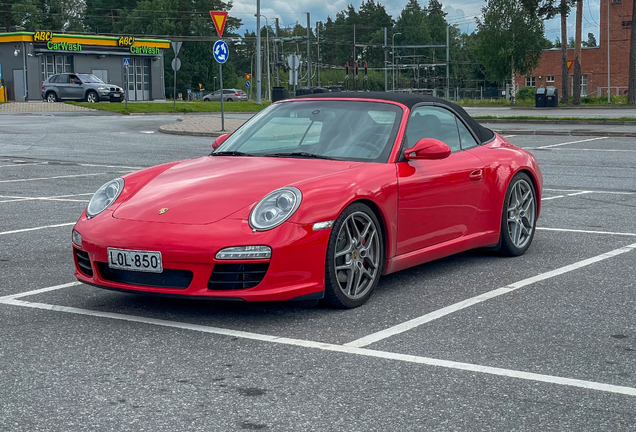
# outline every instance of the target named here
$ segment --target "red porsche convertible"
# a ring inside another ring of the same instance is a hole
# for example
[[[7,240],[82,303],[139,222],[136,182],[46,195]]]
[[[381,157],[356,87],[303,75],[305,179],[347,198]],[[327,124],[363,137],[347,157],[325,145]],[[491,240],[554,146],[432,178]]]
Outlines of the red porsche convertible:
[[[276,103],[263,110],[234,133],[216,138],[211,155],[153,167],[108,182],[96,192],[74,228],[72,238],[77,280],[107,289],[218,299],[265,301],[321,299],[336,307],[353,308],[368,301],[381,276],[472,248],[489,247],[511,257],[524,254],[532,242],[541,202],[542,176],[534,156],[477,123],[461,107],[439,99],[419,95],[380,93],[342,93],[311,95]]]

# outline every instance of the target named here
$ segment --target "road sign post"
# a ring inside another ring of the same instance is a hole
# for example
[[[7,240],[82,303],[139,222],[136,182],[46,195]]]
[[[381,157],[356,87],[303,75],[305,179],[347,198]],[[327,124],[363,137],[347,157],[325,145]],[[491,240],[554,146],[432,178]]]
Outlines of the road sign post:
[[[215,59],[219,64],[219,78],[221,97],[221,122],[222,124],[221,131],[225,131],[224,124],[224,96],[222,74],[222,66],[227,60],[229,56],[229,49],[226,43],[222,39],[215,42],[213,49],[213,54]],[[216,30],[219,38],[222,38],[225,25],[227,20],[228,12],[218,11],[210,11],[210,15]]]
[[[172,62],[172,68],[174,71],[174,76],[173,99],[173,108],[176,108],[176,97],[177,99],[176,90],[176,82],[177,72],[180,68],[181,64],[180,59],[178,59],[178,54],[183,43],[179,41],[177,42],[172,42],[171,45],[175,53],[175,57]]]
[[[129,75],[128,75],[130,63],[130,58],[123,58],[123,64],[125,77],[124,78],[124,83],[125,87],[124,91],[125,107],[126,111],[128,108],[128,89],[129,85],[128,83]]]

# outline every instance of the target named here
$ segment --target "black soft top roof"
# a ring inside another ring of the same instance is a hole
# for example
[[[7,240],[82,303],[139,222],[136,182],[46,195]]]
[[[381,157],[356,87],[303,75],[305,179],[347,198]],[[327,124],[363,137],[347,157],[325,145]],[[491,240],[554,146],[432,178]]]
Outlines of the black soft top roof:
[[[489,141],[494,137],[494,133],[477,122],[460,106],[442,99],[427,95],[423,95],[407,93],[375,92],[335,92],[331,93],[320,93],[293,97],[293,99],[319,99],[324,98],[347,99],[370,99],[390,101],[400,103],[411,109],[416,105],[421,103],[425,103],[446,108],[456,113],[473,132],[481,143]]]

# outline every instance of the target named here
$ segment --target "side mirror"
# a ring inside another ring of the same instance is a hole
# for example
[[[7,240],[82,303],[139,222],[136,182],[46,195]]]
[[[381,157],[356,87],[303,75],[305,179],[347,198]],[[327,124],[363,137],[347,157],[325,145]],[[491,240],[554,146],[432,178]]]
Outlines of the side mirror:
[[[449,146],[443,142],[432,138],[422,138],[414,146],[404,151],[406,160],[414,160],[418,159],[437,160],[446,158],[451,154],[451,150]]]
[[[228,137],[229,139],[230,134],[223,134],[215,139],[212,145],[212,149],[214,150],[218,148]]]

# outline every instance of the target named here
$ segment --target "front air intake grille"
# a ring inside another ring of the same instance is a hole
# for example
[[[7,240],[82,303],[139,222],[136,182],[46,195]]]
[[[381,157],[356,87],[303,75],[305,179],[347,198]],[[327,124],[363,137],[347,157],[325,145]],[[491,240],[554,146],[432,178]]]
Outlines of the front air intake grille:
[[[238,264],[216,264],[208,282],[208,290],[232,290],[252,288],[258,285],[263,280],[270,263],[240,263]]]
[[[151,273],[125,270],[113,269],[109,267],[106,263],[98,262],[96,264],[102,279],[113,282],[133,285],[166,288],[184,289],[189,286],[193,278],[193,272],[186,270],[164,269],[162,273]]]
[[[92,277],[93,275],[93,271],[91,265],[89,256],[87,252],[79,250],[80,249],[75,249],[75,253],[78,265],[81,272],[87,276]]]

